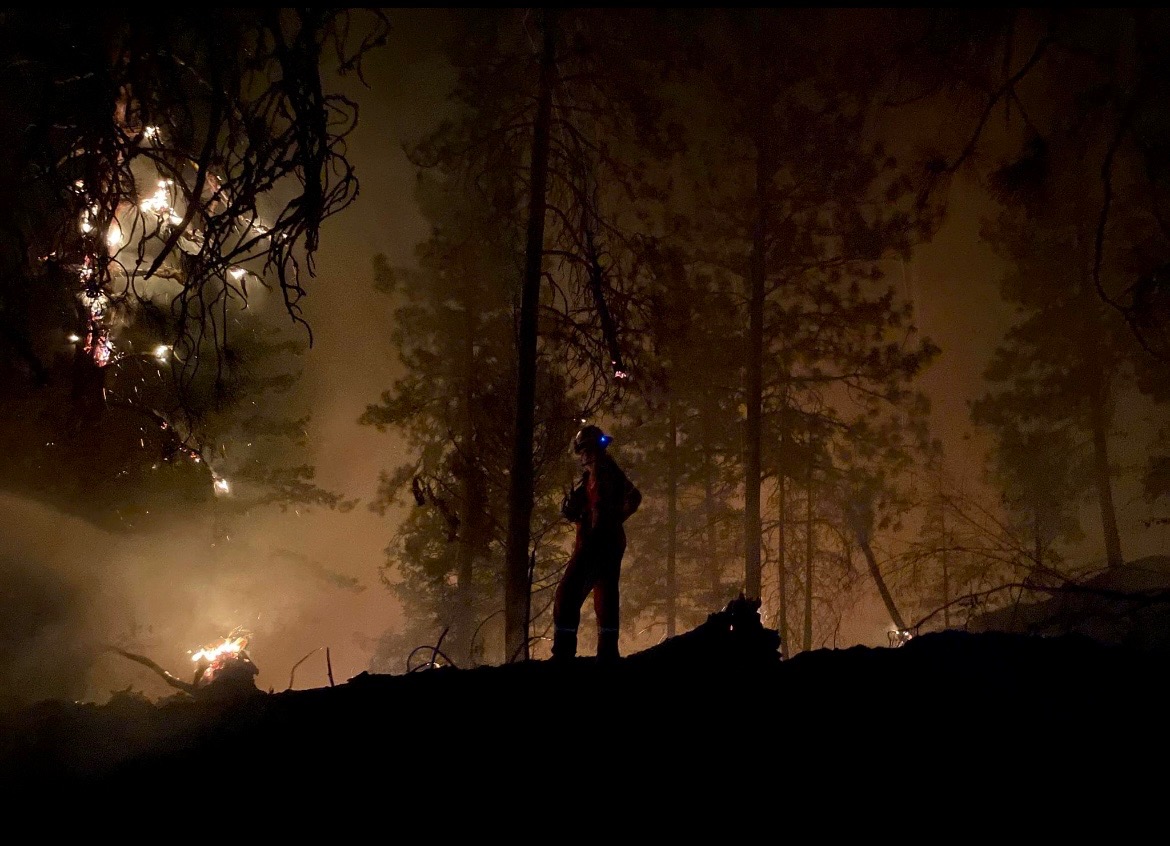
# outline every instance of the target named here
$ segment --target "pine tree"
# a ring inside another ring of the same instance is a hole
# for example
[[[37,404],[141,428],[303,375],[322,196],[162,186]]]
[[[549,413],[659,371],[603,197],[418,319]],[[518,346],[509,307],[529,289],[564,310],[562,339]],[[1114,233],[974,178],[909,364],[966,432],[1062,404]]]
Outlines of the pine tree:
[[[1106,562],[1112,568],[1125,563],[1114,491],[1119,440],[1115,430],[1118,402],[1146,385],[1138,376],[1147,366],[1146,356],[1120,313],[1100,301],[1093,278],[1095,272],[1111,277],[1126,270],[1123,257],[1115,257],[1099,269],[1091,224],[1094,214],[1074,188],[1076,168],[1071,161],[1064,166],[1068,181],[1030,187],[1031,195],[1020,197],[987,227],[986,237],[1012,263],[1000,286],[1003,298],[1016,305],[1019,317],[998,348],[984,375],[995,387],[971,407],[974,421],[989,427],[998,439],[997,461],[1009,503],[1034,525],[1038,546],[1049,536],[1079,532],[1078,505],[1090,492],[1097,501]],[[1127,218],[1119,213],[1114,219],[1114,227],[1126,226]],[[1130,218],[1130,225],[1140,231],[1140,222]]]
[[[377,286],[395,299],[393,342],[406,373],[361,415],[361,423],[404,433],[413,460],[382,474],[378,500],[371,506],[380,513],[409,495],[417,506],[397,530],[383,566],[383,579],[404,604],[415,646],[434,643],[449,629],[441,651],[460,667],[504,655],[497,628],[487,625],[502,609],[511,442],[510,413],[516,376],[512,285],[520,259],[521,233],[477,192],[453,175],[427,170],[420,172],[417,194],[421,208],[432,223],[432,236],[417,248],[418,269],[390,268],[382,257],[375,262]],[[547,582],[564,558],[557,545],[565,528],[558,512],[563,482],[569,478],[568,453],[559,446],[571,436],[572,411],[563,400],[569,393],[561,375],[543,365],[537,376],[542,392],[537,412],[539,438],[535,464],[538,582]],[[491,196],[497,200],[512,187],[504,181]]]
[[[528,657],[535,469],[544,436],[534,431],[537,407],[548,400],[539,394],[540,359],[550,355],[564,369],[577,409],[571,421],[588,418],[617,395],[625,374],[615,315],[606,299],[619,284],[615,255],[620,234],[606,210],[616,194],[627,193],[638,181],[636,173],[616,152],[624,142],[655,132],[654,111],[639,85],[643,56],[636,48],[639,39],[653,40],[644,29],[632,25],[647,13],[583,10],[488,10],[465,17],[450,54],[460,74],[453,98],[460,106],[458,117],[439,126],[415,151],[415,162],[425,166],[444,165],[473,182],[507,176],[515,187],[494,210],[525,234],[522,262],[513,291],[517,313],[517,372],[506,555],[505,626],[509,661]]]
[[[779,472],[778,461],[766,466],[767,443],[793,442],[791,431],[776,431],[778,419],[845,443],[873,432],[865,421],[881,415],[881,404],[893,413],[920,414],[906,385],[937,351],[928,341],[915,341],[910,312],[901,302],[882,268],[928,231],[932,221],[913,212],[911,182],[896,160],[886,155],[867,122],[870,101],[877,93],[866,73],[866,57],[825,48],[830,20],[817,13],[751,11],[714,14],[699,38],[719,60],[704,70],[711,110],[696,149],[700,161],[716,163],[698,184],[699,207],[709,210],[702,227],[702,261],[739,280],[745,319],[740,331],[744,380],[740,395],[743,439],[745,591],[756,595],[762,590],[762,543],[761,491],[765,476]],[[828,441],[818,449],[830,456]],[[829,480],[838,472],[826,465]]]

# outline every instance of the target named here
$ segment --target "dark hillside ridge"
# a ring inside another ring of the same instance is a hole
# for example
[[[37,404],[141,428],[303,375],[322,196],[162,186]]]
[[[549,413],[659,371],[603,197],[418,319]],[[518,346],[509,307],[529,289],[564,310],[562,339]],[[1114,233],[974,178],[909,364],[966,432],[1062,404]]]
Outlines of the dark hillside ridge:
[[[600,773],[716,773],[720,782],[770,761],[838,768],[850,761],[913,773],[962,768],[1028,749],[1030,778],[1040,778],[1036,765],[1059,775],[1062,762],[1113,761],[1166,736],[1166,653],[1133,650],[1076,636],[1042,637],[1021,634],[946,632],[923,635],[898,648],[821,649],[780,661],[777,633],[725,610],[694,630],[605,667],[583,657],[565,667],[541,660],[467,670],[447,668],[397,675],[361,674],[337,686],[272,694],[245,687],[212,696],[183,696],[154,703],[129,695],[100,705],[50,701],[0,717],[0,776],[6,791],[23,788],[144,790],[165,785],[168,793],[215,790],[215,785],[240,779],[273,790],[340,789],[382,778],[451,789],[504,790],[503,772],[550,773],[561,769],[573,784],[587,785]]]

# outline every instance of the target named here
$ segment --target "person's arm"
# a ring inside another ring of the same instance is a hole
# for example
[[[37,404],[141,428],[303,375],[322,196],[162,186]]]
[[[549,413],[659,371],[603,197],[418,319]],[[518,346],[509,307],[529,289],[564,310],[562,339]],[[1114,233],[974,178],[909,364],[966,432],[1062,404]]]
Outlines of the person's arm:
[[[578,525],[584,523],[588,508],[588,499],[586,490],[587,474],[583,475],[579,481],[563,498],[561,510],[564,517],[570,522]]]
[[[639,489],[626,477],[624,477],[624,491],[622,517],[623,521],[637,511],[640,506],[642,499],[642,495]]]

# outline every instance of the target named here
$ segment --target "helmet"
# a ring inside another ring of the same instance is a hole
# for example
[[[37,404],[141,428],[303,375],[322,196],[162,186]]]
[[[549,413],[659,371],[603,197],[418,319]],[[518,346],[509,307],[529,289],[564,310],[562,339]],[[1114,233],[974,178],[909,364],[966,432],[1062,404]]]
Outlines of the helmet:
[[[578,431],[573,442],[573,449],[575,453],[579,453],[588,448],[603,449],[612,441],[611,437],[603,432],[600,427],[593,425],[586,425]]]

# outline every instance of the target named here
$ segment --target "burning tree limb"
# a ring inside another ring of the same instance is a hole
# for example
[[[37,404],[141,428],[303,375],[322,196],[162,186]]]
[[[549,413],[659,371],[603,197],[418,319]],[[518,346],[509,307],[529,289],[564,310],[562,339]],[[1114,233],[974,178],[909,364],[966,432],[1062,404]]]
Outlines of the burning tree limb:
[[[599,252],[595,244],[592,230],[586,227],[585,232],[588,258],[590,265],[589,274],[590,288],[601,324],[604,340],[608,349],[614,377],[620,381],[628,377],[617,336],[617,330],[605,299],[603,286],[604,282],[604,270],[601,266]]]
[[[192,695],[196,694],[197,688],[195,684],[186,682],[174,676],[147,657],[126,651],[111,645],[108,649],[128,659],[146,666],[160,676],[168,685]]]
[[[169,685],[194,696],[204,694],[213,689],[217,692],[228,691],[257,691],[253,680],[259,671],[246,652],[248,634],[238,629],[220,643],[203,648],[192,656],[196,666],[193,682],[188,683],[177,678],[148,658],[111,646],[107,648],[154,671]]]

